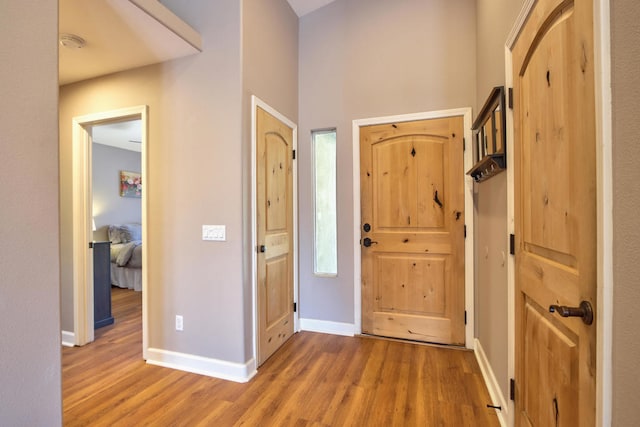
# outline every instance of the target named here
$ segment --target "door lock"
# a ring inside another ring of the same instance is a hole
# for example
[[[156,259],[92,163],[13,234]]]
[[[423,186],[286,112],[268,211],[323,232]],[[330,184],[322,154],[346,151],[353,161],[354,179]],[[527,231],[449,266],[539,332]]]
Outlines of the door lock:
[[[362,243],[365,247],[369,247],[373,244],[377,244],[379,242],[375,241],[373,241],[369,238],[367,237],[363,239]]]

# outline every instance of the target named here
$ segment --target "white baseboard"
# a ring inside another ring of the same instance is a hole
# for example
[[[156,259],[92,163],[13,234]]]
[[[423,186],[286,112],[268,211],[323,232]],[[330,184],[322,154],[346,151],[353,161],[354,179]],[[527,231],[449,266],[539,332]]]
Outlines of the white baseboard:
[[[480,368],[489,393],[492,400],[492,404],[500,406],[501,410],[496,409],[496,413],[501,426],[506,427],[508,426],[508,416],[509,408],[508,403],[504,399],[503,394],[481,344],[477,337],[475,340],[475,350],[474,352]]]
[[[75,346],[75,334],[72,332],[64,331],[64,329],[61,333],[61,341],[62,345],[67,347],[71,347]]]
[[[154,348],[149,348],[146,353],[147,355],[147,363],[154,365],[170,368],[231,381],[242,383],[248,382],[257,372],[254,358],[244,364],[231,362],[199,356],[175,352]]]
[[[300,318],[300,330],[346,336],[355,336],[355,325],[353,324],[345,323],[311,319]]]

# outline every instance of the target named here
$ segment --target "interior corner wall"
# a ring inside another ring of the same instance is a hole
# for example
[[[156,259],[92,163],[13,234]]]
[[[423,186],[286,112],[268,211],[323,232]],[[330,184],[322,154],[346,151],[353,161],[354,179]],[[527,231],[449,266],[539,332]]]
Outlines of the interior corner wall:
[[[476,0],[477,20],[477,85],[476,112],[481,108],[494,86],[503,86],[505,82],[505,46],[508,36],[525,1],[521,0]]]
[[[640,390],[640,318],[637,313],[640,302],[640,264],[637,259],[640,252],[640,191],[638,167],[640,163],[640,146],[638,139],[640,132],[640,122],[637,115],[640,110],[640,24],[640,3],[636,0],[611,0],[612,97],[613,135],[613,281],[613,315],[612,360],[613,370],[612,398],[613,426],[635,426],[640,416],[638,397]]]
[[[354,286],[353,161],[352,120],[474,106],[476,94],[475,17],[475,0],[450,1],[446,0],[406,0],[399,2],[380,0],[338,0],[300,19],[299,59],[299,91],[300,107],[298,161],[299,178],[300,314],[302,318],[354,324]],[[315,277],[313,271],[313,222],[311,129],[337,128],[338,274],[335,278]]]
[[[298,122],[298,18],[286,0],[242,0],[242,72],[243,78],[242,101],[242,116],[243,144],[242,155],[243,173],[242,177],[244,262],[243,266],[245,302],[245,347],[247,351],[246,358],[252,357],[253,341],[253,324],[252,287],[253,269],[252,260],[253,250],[251,230],[251,145],[252,141],[251,116],[251,96],[255,95],[294,123]]]
[[[241,112],[240,3],[236,0],[194,0],[188,1],[166,0],[162,2],[200,33],[203,40],[203,52],[176,60],[60,87],[60,180],[62,188],[71,189],[71,125],[72,117],[141,105],[148,105],[147,177],[145,185],[148,214],[148,239],[144,243],[148,256],[148,341],[152,348],[236,363],[246,363],[243,324],[242,252],[242,189]],[[67,189],[61,199],[62,292],[63,328],[73,327],[72,305],[73,301],[71,250],[71,198]],[[202,241],[202,224],[226,224],[226,242]],[[175,331],[175,315],[184,316],[184,331]]]
[[[0,201],[0,304],[0,379],[0,426],[53,426],[62,424],[60,307],[59,302],[58,164],[57,109],[58,92],[57,83],[57,32],[58,2],[3,2],[0,21],[0,98],[4,101],[0,118],[0,157],[2,164],[0,171]]]
[[[92,149],[92,181],[93,203],[92,213],[97,229],[92,233],[95,241],[108,241],[108,226],[112,224],[141,223],[141,198],[120,197],[120,171],[130,171],[140,173],[141,169],[141,152],[123,149],[102,144],[94,143]]]
[[[475,335],[484,350],[502,393],[504,400],[508,402],[508,317],[507,313],[508,297],[507,257],[509,256],[508,240],[507,195],[507,173],[501,173],[484,182],[474,184],[475,276],[475,302],[476,328]],[[509,33],[523,4],[523,0],[477,0],[477,62],[476,66],[477,76],[476,84],[477,88],[475,118],[489,95],[493,87],[505,85],[505,44]]]

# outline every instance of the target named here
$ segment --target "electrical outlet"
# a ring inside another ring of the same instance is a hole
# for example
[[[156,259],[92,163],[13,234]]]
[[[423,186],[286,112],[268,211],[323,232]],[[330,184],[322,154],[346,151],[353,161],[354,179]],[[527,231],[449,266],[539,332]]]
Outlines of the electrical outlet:
[[[183,331],[183,316],[181,315],[176,315],[175,324],[176,331]]]

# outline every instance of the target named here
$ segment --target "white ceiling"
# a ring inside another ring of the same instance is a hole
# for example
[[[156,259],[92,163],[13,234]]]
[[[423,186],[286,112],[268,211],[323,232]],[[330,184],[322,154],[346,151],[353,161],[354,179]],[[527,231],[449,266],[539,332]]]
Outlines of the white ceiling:
[[[142,127],[140,119],[97,125],[92,127],[92,139],[94,143],[102,144],[133,151],[141,152]]]
[[[59,51],[59,84],[63,85],[104,75],[161,62],[188,55],[201,51],[201,38],[197,32],[157,0],[59,0],[59,33],[77,35],[86,41],[86,46],[76,49],[60,46]],[[301,17],[336,0],[287,0],[297,15]]]
[[[59,0],[59,32],[77,35],[86,41],[86,45],[78,49],[71,49],[63,46],[59,47],[59,84],[61,85],[168,60],[196,53],[201,51],[201,40],[199,34],[167,8],[156,0]]]
[[[289,3],[299,18],[322,7],[336,0],[288,0]]]

